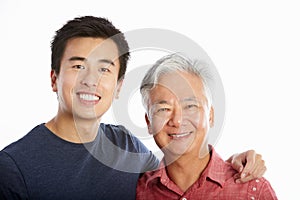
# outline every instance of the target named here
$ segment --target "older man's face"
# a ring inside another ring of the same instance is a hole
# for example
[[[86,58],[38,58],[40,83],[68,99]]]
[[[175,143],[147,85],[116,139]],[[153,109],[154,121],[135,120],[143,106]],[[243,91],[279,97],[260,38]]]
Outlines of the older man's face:
[[[208,132],[210,125],[213,121],[213,109],[207,104],[207,100],[203,86],[202,80],[198,77],[192,74],[177,71],[163,75],[160,78],[157,85],[150,91],[147,120],[149,131],[154,137],[156,143],[166,155],[180,156],[180,155],[188,153],[194,153],[199,154],[199,150],[206,137],[206,133]]]

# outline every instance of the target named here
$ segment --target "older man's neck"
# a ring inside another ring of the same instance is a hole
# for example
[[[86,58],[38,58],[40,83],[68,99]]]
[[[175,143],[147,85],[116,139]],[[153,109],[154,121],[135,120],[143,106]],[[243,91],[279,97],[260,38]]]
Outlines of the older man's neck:
[[[198,157],[200,156],[192,156],[186,155],[182,156],[178,159],[166,167],[167,172],[170,179],[184,192],[197,181],[206,167],[209,162],[210,158],[210,154],[208,152],[208,154],[201,158]]]

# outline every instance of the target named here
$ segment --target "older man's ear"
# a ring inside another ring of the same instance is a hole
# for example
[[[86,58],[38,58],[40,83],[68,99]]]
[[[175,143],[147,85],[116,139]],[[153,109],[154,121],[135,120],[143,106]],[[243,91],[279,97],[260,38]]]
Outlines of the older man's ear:
[[[213,106],[211,106],[210,110],[209,119],[210,127],[211,129],[214,125],[214,110]]]
[[[152,135],[153,133],[151,126],[150,121],[148,117],[147,113],[145,113],[145,120],[147,125],[148,131],[148,133]]]

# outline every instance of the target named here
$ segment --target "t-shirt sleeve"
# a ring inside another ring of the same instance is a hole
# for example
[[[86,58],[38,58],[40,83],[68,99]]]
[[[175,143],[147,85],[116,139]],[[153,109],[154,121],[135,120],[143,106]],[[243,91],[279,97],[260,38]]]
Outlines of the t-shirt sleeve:
[[[134,146],[135,151],[136,153],[140,153],[139,160],[140,158],[140,162],[144,164],[141,171],[142,173],[147,171],[151,171],[157,169],[159,164],[159,162],[158,158],[154,155],[152,151],[151,151],[135,136],[127,129],[123,126],[120,126],[121,129],[128,135],[130,135],[132,143]]]
[[[18,199],[29,199],[27,193],[26,186],[23,178],[16,164],[12,158],[5,152],[4,151],[0,151],[0,199],[7,199],[11,200]]]
[[[143,170],[141,171],[144,172],[151,171],[157,169],[159,164],[159,161],[155,155],[150,151],[149,151],[147,159],[145,161],[145,165]]]

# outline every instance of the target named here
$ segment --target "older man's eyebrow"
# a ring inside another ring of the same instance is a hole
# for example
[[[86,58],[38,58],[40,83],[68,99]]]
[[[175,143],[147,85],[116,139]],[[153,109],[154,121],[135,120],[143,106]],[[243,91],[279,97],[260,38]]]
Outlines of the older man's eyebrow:
[[[171,104],[165,100],[160,100],[153,103],[156,105],[163,104]]]
[[[192,104],[192,102],[196,103],[200,105],[204,105],[206,101],[206,99],[201,99],[194,97],[191,97],[187,98],[183,98],[185,99],[181,100],[182,104],[184,102],[191,102]]]
[[[185,98],[181,101],[200,101],[195,97],[186,97],[188,98]]]

